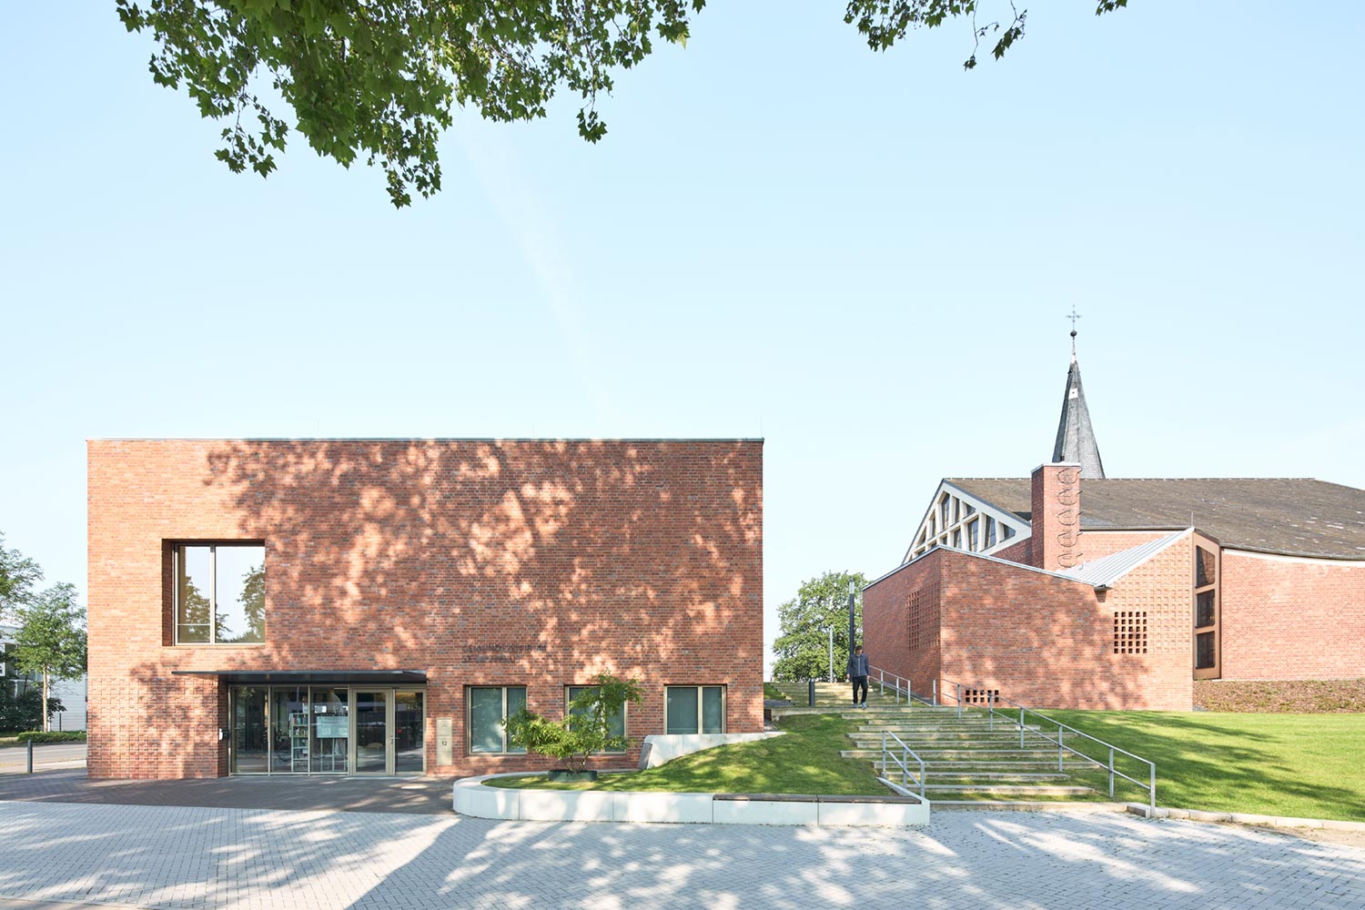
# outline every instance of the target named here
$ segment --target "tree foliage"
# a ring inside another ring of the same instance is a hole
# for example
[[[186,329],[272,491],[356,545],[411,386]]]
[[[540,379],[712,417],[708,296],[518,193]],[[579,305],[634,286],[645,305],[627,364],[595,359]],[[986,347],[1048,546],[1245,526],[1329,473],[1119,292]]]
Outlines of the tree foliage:
[[[620,715],[627,703],[639,703],[642,696],[637,680],[622,680],[608,674],[600,674],[570,702],[567,715],[562,721],[552,721],[524,708],[503,722],[510,742],[530,752],[565,761],[571,770],[583,771],[590,755],[597,752],[625,750],[629,741],[625,735],[612,735],[612,720]]]
[[[849,653],[847,603],[850,581],[855,585],[855,627],[862,629],[862,589],[866,583],[865,575],[857,572],[828,572],[802,584],[795,599],[779,605],[779,635],[773,645],[776,658],[773,671],[774,680],[830,679],[829,631],[832,626],[834,633],[834,653],[833,674],[836,679],[844,676]]]
[[[20,670],[40,674],[42,684],[43,730],[49,729],[52,712],[50,704],[50,685],[56,680],[77,678],[85,673],[87,661],[87,638],[84,626],[85,613],[76,603],[76,593],[73,584],[58,584],[26,600],[17,610],[20,625],[13,650],[15,662]]]
[[[298,131],[315,151],[348,167],[358,159],[384,169],[390,199],[397,208],[411,204],[413,191],[427,197],[441,189],[438,138],[451,125],[454,106],[469,106],[494,121],[529,120],[545,116],[549,102],[561,87],[581,97],[577,129],[586,140],[596,143],[607,131],[595,108],[598,94],[612,91],[616,71],[634,67],[653,51],[655,38],[686,45],[690,17],[704,9],[705,0],[285,0],[116,0],[118,15],[129,32],[150,32],[158,47],[148,66],[154,82],[176,90],[183,86],[203,117],[222,122],[222,145],[214,154],[233,171],[270,175],[291,131]],[[875,50],[886,50],[915,27],[934,28],[954,18],[970,19],[974,45],[965,68],[974,68],[981,38],[994,35],[996,59],[1023,36],[1027,12],[1009,3],[1012,21],[978,24],[979,0],[848,0],[844,16]],[[1127,0],[1097,0],[1097,15],[1126,5]]]
[[[582,97],[577,123],[582,137],[596,143],[607,131],[595,109],[597,95],[612,90],[614,70],[634,67],[652,51],[655,38],[685,43],[689,12],[700,11],[706,0],[561,0],[438,2],[431,0],[147,0],[116,0],[120,19],[129,31],[150,31],[159,48],[149,63],[154,82],[175,89],[183,85],[203,117],[225,122],[217,157],[235,172],[270,173],[291,129],[267,91],[293,110],[294,127],[316,151],[348,167],[359,158],[383,168],[394,206],[410,205],[413,190],[427,196],[440,189],[441,175],[436,146],[441,133],[451,125],[453,105],[471,105],[491,121],[527,120],[545,116],[547,104],[561,86]]]
[[[33,586],[43,578],[42,570],[36,562],[24,556],[17,550],[4,548],[4,536],[0,532],[0,621],[13,615],[16,607],[30,596]]]
[[[0,732],[18,732],[44,729],[42,687],[30,685],[27,675],[19,671],[14,661],[12,651],[7,649],[4,659],[4,673],[0,675]],[[49,720],[65,709],[60,700],[50,696],[47,706]]]
[[[1003,19],[983,20],[978,17],[986,7],[994,6],[1003,10],[1004,3],[993,4],[979,0],[848,0],[844,22],[855,25],[874,51],[886,51],[913,29],[939,27],[951,20],[969,18],[973,42],[971,54],[964,63],[964,69],[971,70],[977,66],[977,53],[983,39],[994,39],[991,55],[998,60],[1024,35],[1028,9],[1018,9],[1013,0],[1007,0],[1010,16],[1008,24]],[[1097,16],[1126,6],[1129,0],[1095,0]]]

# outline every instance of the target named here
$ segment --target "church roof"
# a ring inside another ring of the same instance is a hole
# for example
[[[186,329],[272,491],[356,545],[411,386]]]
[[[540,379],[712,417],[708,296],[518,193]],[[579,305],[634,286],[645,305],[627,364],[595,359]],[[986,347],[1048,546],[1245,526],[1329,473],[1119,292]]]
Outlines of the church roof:
[[[1174,530],[1193,526],[1231,548],[1288,555],[1365,560],[1365,490],[1307,478],[1149,479],[1091,479],[1082,474],[1081,523],[1083,530]],[[1031,481],[1027,478],[949,478],[947,482],[991,504],[1028,520],[1031,514]]]
[[[1073,350],[1052,458],[1053,463],[1061,462],[1079,464],[1082,469],[1082,477],[1088,479],[1103,479],[1105,475],[1083,390],[1078,362]],[[1072,334],[1074,346],[1075,330]]]

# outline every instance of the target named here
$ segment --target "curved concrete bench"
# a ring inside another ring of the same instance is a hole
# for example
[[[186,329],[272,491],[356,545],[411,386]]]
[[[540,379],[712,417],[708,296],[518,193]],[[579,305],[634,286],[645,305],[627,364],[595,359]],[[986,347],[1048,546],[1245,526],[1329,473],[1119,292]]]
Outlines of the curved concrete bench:
[[[931,804],[914,797],[809,796],[778,794],[724,794],[659,792],[557,791],[483,787],[483,781],[493,778],[528,775],[514,772],[459,779],[453,785],[453,809],[460,815],[493,819],[539,821],[580,821],[721,824],[911,827],[929,825]]]

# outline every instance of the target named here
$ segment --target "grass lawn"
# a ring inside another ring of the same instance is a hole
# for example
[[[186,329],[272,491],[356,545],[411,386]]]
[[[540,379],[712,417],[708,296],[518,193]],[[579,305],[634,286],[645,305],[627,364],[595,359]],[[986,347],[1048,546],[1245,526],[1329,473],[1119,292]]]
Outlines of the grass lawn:
[[[835,715],[811,715],[784,719],[779,727],[786,735],[760,741],[719,747],[677,758],[660,767],[629,773],[603,775],[597,782],[578,784],[552,783],[541,777],[500,778],[487,783],[492,786],[535,789],[583,789],[629,791],[816,794],[821,795],[890,795],[888,789],[877,780],[868,763],[841,759],[838,750],[849,748],[847,735],[853,723]]]
[[[1157,767],[1157,802],[1160,806],[1286,816],[1365,821],[1365,714],[1283,714],[1069,711],[1045,711],[1046,715],[1154,762]],[[1130,785],[1116,792],[1117,799],[1146,802],[1145,793]],[[1107,793],[1106,775],[1084,776],[1088,782]],[[1143,780],[1130,763],[1119,768]],[[1103,759],[1106,754],[1080,749]]]

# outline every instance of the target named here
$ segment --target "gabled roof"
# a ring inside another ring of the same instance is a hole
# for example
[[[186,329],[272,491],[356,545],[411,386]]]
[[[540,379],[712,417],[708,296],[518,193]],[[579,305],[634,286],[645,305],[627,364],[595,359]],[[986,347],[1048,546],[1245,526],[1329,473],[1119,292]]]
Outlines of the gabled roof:
[[[1175,530],[1194,527],[1220,541],[1226,547],[1286,555],[1365,560],[1365,490],[1307,478],[1153,479],[1090,479],[1081,475],[1081,525],[1084,530]],[[1029,520],[1031,510],[1031,481],[1025,478],[953,479],[946,481],[980,499]]]
[[[1052,458],[1053,463],[1080,464],[1082,471],[1081,476],[1086,479],[1103,479],[1105,475],[1084,394],[1079,367],[1073,346],[1073,350]]]

